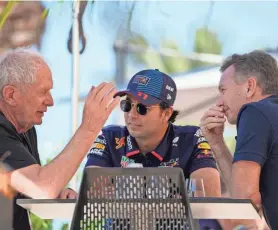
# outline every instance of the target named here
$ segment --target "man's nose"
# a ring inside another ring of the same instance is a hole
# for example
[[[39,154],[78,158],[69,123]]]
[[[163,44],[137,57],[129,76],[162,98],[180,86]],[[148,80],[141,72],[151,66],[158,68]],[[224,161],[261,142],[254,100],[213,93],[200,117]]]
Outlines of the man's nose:
[[[53,106],[54,105],[54,101],[52,96],[50,92],[49,93],[45,102],[46,105],[49,106]]]
[[[223,106],[224,104],[222,96],[219,96],[216,101],[216,105],[219,106]]]

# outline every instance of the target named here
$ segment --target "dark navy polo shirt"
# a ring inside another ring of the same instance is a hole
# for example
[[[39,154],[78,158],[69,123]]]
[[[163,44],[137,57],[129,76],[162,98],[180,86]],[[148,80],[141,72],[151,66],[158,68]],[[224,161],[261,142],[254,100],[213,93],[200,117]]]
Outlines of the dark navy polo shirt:
[[[257,102],[247,104],[240,109],[237,124],[237,142],[234,157],[234,162],[242,160],[257,162],[262,168],[260,178],[260,190],[264,212],[267,220],[272,229],[278,229],[278,197],[277,193],[278,189],[277,179],[278,173],[278,114],[277,116],[278,108],[278,96],[274,95]]]
[[[184,172],[185,178],[188,178],[191,173],[198,169],[208,167],[217,169],[216,162],[214,158],[209,145],[197,126],[178,126],[170,124],[161,142],[156,149],[144,155],[140,153],[135,139],[129,134],[128,129],[124,126],[108,126],[102,129],[102,134],[97,137],[88,155],[86,166],[91,166],[91,165],[103,167],[125,167],[130,163],[141,163],[145,167],[173,166],[182,168]]]

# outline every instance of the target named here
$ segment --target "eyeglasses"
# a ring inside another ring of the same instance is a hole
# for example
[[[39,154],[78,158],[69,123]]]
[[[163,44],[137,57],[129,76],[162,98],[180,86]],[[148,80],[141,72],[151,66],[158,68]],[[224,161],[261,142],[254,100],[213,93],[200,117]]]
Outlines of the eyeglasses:
[[[134,104],[136,103],[132,103],[128,100],[122,100],[120,103],[120,107],[123,112],[130,112],[132,108],[132,106],[136,106],[136,110],[138,114],[142,115],[146,115],[149,109],[153,107],[159,107],[159,105],[155,106],[148,106],[150,107],[143,105],[145,104],[140,103]]]

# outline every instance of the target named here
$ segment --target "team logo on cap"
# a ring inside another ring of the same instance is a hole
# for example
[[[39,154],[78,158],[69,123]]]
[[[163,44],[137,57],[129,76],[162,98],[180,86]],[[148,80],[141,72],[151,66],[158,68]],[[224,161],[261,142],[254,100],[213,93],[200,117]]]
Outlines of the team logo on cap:
[[[168,85],[166,85],[166,89],[172,92],[174,91],[174,88]]]
[[[133,83],[134,83],[142,85],[145,85],[145,87],[148,83],[150,79],[150,78],[143,75],[138,75],[134,78]]]

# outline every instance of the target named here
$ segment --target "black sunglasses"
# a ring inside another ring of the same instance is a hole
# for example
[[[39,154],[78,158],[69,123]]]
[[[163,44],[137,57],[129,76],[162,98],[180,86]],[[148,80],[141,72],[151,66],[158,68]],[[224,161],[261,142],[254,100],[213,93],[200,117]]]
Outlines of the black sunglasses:
[[[127,100],[122,100],[120,103],[120,107],[123,112],[130,112],[132,108],[133,104],[134,105],[136,106],[136,110],[138,114],[142,115],[146,115],[148,110],[152,107],[159,107],[159,105],[155,106],[148,106],[150,107],[143,105],[145,104],[140,103],[134,104],[136,103],[131,103],[131,101]]]

